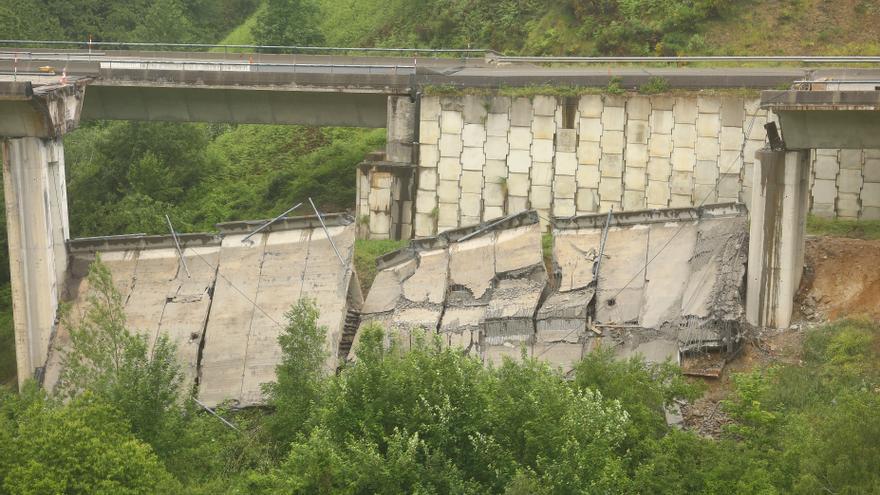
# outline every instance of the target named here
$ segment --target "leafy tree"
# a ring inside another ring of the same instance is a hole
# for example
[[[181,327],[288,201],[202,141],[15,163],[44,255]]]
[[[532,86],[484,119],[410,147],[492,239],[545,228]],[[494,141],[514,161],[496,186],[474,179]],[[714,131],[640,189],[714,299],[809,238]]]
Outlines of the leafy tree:
[[[84,494],[98,493],[109,494],[141,494],[178,492],[181,488],[163,467],[150,447],[137,439],[129,430],[123,414],[98,398],[89,394],[83,394],[65,405],[50,401],[31,390],[26,400],[18,401],[7,396],[0,398],[0,408],[4,413],[0,421],[0,436],[4,441],[4,451],[12,455],[0,457],[0,474],[4,474],[0,492],[12,494],[57,493]]]
[[[146,11],[143,18],[129,36],[130,41],[147,42],[183,43],[198,41],[195,37],[195,29],[187,15],[180,0],[155,0]]]
[[[50,11],[41,0],[0,0],[0,39],[48,40],[56,40],[63,37],[62,31],[57,18],[50,14]]]
[[[282,353],[282,361],[276,368],[277,381],[263,386],[269,400],[269,404],[275,408],[275,413],[268,418],[268,426],[274,438],[285,445],[296,439],[298,435],[306,430],[308,421],[313,409],[321,398],[325,371],[325,345],[326,327],[318,325],[318,311],[313,301],[306,299],[300,299],[285,316],[289,324],[278,338]]]
[[[176,358],[176,349],[162,334],[150,348],[145,336],[131,333],[126,327],[122,298],[114,286],[109,269],[97,259],[89,268],[87,308],[79,321],[66,320],[70,335],[70,345],[62,359],[63,370],[56,389],[60,397],[70,399],[89,393],[114,406],[130,421],[133,433],[155,447],[161,454],[173,450],[176,442],[175,429],[180,427],[177,401],[180,394],[181,375]]]
[[[673,407],[676,401],[696,398],[698,389],[686,382],[678,367],[670,363],[654,364],[647,363],[643,358],[638,356],[623,360],[616,359],[611,349],[601,347],[586,355],[576,368],[575,383],[579,389],[600,390],[605,398],[618,400],[629,415],[630,421],[626,424],[627,434],[623,444],[625,450],[629,452],[631,463],[638,464],[646,453],[642,449],[647,438],[660,438],[668,432],[665,413],[669,409]]]

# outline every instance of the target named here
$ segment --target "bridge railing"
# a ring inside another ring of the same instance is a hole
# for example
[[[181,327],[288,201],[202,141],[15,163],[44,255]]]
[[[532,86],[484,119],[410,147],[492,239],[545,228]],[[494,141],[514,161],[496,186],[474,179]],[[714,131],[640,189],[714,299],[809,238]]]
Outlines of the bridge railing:
[[[11,61],[25,67],[30,64],[40,64],[44,63],[60,65],[58,67],[48,66],[47,70],[60,71],[71,62],[87,62],[96,63],[100,69],[137,70],[169,70],[247,72],[260,72],[264,70],[270,70],[274,72],[311,73],[381,74],[408,75],[415,73],[417,66],[396,64],[320,63],[299,63],[236,61],[222,60],[212,61],[168,60],[108,57],[101,53],[75,53],[17,52],[8,52],[0,51],[0,61]]]
[[[136,42],[36,40],[12,40],[0,40],[0,50],[6,47],[19,53],[29,49],[84,50],[74,55],[102,55],[102,51],[136,51],[148,49],[181,53],[181,57],[185,57],[184,51],[191,51],[192,57],[207,53],[215,55],[253,54],[253,58],[262,63],[260,55],[349,55],[369,57],[435,57],[439,58],[456,57],[464,58],[475,57],[484,58],[487,62],[501,64],[578,64],[582,65],[601,64],[679,64],[704,63],[725,65],[737,64],[880,64],[880,56],[850,56],[776,55],[724,56],[533,56],[505,55],[486,48],[412,48],[390,47],[340,47],[318,46],[235,44]],[[59,55],[69,53],[59,51]]]
[[[134,42],[38,40],[0,40],[0,46],[31,48],[63,47],[88,50],[92,51],[106,49],[122,50],[163,49],[170,51],[190,50],[195,51],[208,51],[228,53],[238,53],[245,52],[290,54],[294,53],[307,54],[356,54],[379,55],[416,56],[423,55],[444,56],[483,56],[492,51],[487,49],[473,48],[409,48],[387,47],[337,47],[315,46],[279,45],[184,43]]]
[[[725,63],[785,63],[828,64],[848,63],[871,64],[880,63],[880,56],[811,56],[807,55],[787,56],[582,56],[511,56],[490,54],[486,57],[491,61],[499,63],[567,64],[596,64],[619,63],[668,63],[673,64],[706,62]]]

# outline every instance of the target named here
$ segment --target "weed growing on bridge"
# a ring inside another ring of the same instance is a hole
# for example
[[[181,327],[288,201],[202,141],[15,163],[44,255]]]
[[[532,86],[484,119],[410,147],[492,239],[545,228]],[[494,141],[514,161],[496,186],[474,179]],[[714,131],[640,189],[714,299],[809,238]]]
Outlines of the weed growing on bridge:
[[[671,87],[669,81],[662,77],[654,76],[649,81],[649,82],[639,87],[639,92],[643,94],[659,94],[668,92]]]

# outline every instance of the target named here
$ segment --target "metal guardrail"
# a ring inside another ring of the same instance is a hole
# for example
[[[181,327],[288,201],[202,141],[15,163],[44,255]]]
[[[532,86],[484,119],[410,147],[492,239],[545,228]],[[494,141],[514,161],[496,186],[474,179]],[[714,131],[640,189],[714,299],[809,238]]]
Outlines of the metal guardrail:
[[[48,55],[38,52],[0,52],[0,61],[11,61],[20,63],[33,62],[90,62],[99,63],[101,68],[114,69],[147,69],[153,68],[161,70],[163,66],[180,66],[181,70],[218,69],[225,67],[242,69],[268,67],[297,69],[319,68],[324,69],[352,69],[404,71],[408,73],[416,69],[416,65],[362,64],[331,64],[309,63],[260,62],[240,61],[190,60],[170,60],[126,58],[109,58],[105,56],[85,53],[79,54]]]
[[[33,47],[39,45],[80,47],[85,49],[115,47],[124,48],[136,48],[155,47],[178,48],[239,50],[243,49],[264,51],[295,52],[352,52],[377,53],[418,54],[422,53],[443,54],[484,54],[492,51],[487,49],[455,48],[450,49],[375,47],[335,47],[279,45],[229,44],[183,43],[131,42],[85,41],[68,41],[48,40],[44,41],[30,40],[0,40],[0,45],[11,46]]]
[[[787,62],[810,63],[880,63],[880,56],[587,56],[583,57],[577,56],[519,56],[489,55],[490,60],[499,63],[634,63],[679,63],[702,62]]]
[[[706,62],[728,63],[732,62],[751,63],[803,63],[807,64],[840,63],[846,64],[855,63],[880,64],[880,56],[821,56],[799,55],[715,56],[512,56],[500,54],[490,49],[478,48],[423,48],[371,47],[337,47],[278,45],[187,43],[133,42],[36,40],[0,40],[0,46],[18,46],[24,49],[42,46],[66,47],[75,47],[88,50],[87,54],[98,55],[95,49],[120,48],[182,48],[197,49],[250,50],[262,53],[270,52],[291,53],[351,53],[408,55],[429,54],[458,54],[464,56],[471,54],[485,56],[489,61],[497,63],[572,64],[637,63],[683,63]],[[1,52],[2,53],[33,53],[35,52],[18,52]]]

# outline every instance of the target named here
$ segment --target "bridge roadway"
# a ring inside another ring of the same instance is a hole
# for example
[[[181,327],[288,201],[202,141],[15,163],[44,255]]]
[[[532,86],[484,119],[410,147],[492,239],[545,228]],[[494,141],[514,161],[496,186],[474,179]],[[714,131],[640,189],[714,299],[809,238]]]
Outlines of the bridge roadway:
[[[876,71],[860,69],[822,69],[787,67],[756,68],[728,67],[713,68],[620,66],[549,66],[499,63],[490,57],[424,57],[185,52],[111,51],[0,49],[0,80],[31,80],[35,85],[59,82],[63,74],[67,81],[87,84],[81,118],[143,120],[325,125],[371,127],[386,127],[389,95],[411,95],[428,86],[448,88],[493,88],[543,85],[605,87],[615,77],[623,88],[636,88],[659,76],[674,88],[689,89],[718,88],[777,88],[790,85],[793,81],[821,77],[879,77]],[[48,67],[54,77],[41,71]]]

